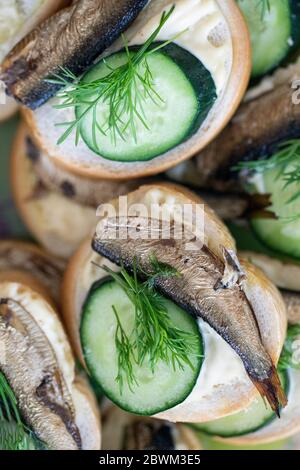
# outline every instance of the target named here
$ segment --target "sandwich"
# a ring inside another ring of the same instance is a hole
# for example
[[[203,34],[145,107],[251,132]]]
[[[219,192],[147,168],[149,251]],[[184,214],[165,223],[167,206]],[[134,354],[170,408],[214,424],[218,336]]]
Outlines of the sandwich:
[[[93,179],[127,179],[157,174],[192,156],[206,146],[228,122],[243,97],[250,74],[250,44],[248,31],[243,17],[234,0],[209,0],[205,2],[192,0],[158,1],[134,0],[113,1],[101,0],[77,0],[38,28],[13,50],[4,63],[0,75],[9,94],[25,107],[24,115],[36,143],[62,168],[74,174]],[[22,74],[18,73],[22,63]]]
[[[31,278],[26,279],[25,283],[21,283],[16,272],[13,280],[9,275],[6,282],[1,274],[0,289],[0,386],[1,393],[0,444],[1,450],[100,450],[100,416],[95,396],[85,376],[75,372],[75,362],[71,348],[57,313],[51,303],[36,288],[36,283],[31,287]]]
[[[65,274],[62,292],[63,314],[72,345],[83,365],[109,398],[121,408],[134,414],[150,416],[174,422],[207,423],[242,411],[258,400],[269,402],[268,411],[273,418],[280,415],[287,404],[288,398],[284,380],[276,369],[286,337],[287,320],[285,304],[279,292],[260,270],[237,255],[234,241],[223,223],[203,201],[186,189],[170,185],[157,184],[142,187],[128,195],[128,217],[118,213],[118,200],[112,201],[111,205],[116,211],[115,219],[105,215],[101,218],[94,238],[85,242],[71,260]],[[199,204],[203,209],[204,236],[194,217],[185,225],[184,240],[179,239],[174,229],[180,222],[180,208],[190,204],[193,210]],[[112,231],[131,227],[132,237],[112,237]],[[157,235],[154,240],[146,236],[149,223],[153,223]],[[154,203],[159,219],[145,216],[145,207],[149,211]],[[170,233],[165,238],[163,226],[166,221],[171,221]]]

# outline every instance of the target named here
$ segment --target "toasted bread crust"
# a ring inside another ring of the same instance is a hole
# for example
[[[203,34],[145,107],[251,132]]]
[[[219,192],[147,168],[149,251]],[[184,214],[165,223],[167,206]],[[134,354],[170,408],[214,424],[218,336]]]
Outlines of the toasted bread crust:
[[[257,301],[253,309],[260,327],[264,343],[274,362],[277,363],[286,334],[286,318],[285,307],[278,291],[268,279],[256,268],[244,261],[243,266],[249,275],[245,290],[247,296]],[[84,360],[81,347],[79,333],[81,317],[81,309],[89,290],[97,275],[93,270],[91,260],[97,261],[101,258],[91,250],[91,240],[86,240],[71,260],[65,274],[62,291],[62,301],[64,318],[74,349],[84,365]],[[212,398],[210,403],[204,411],[203,407],[197,414],[194,409],[173,409],[160,413],[158,417],[172,421],[184,421],[203,422],[233,413],[248,406],[257,394],[253,385],[249,382],[234,384],[220,392],[216,390],[216,396]],[[131,203],[147,201],[150,205],[149,197],[163,198],[171,195],[180,203],[204,203],[201,199],[189,191],[175,185],[161,185],[143,186],[136,191],[128,195],[128,207]],[[206,229],[211,237],[218,237],[221,242],[230,249],[235,249],[234,242],[221,222],[209,208],[205,207],[206,221]],[[212,248],[217,255],[221,256],[222,250],[218,244],[212,244]],[[117,200],[111,202],[117,204]],[[272,321],[272,328],[269,327]]]
[[[226,125],[232,117],[243,97],[248,84],[251,66],[251,52],[248,28],[243,17],[234,0],[216,0],[218,5],[224,16],[231,32],[233,53],[231,73],[225,91],[215,106],[213,114],[207,122],[204,132],[199,131],[195,137],[150,162],[118,164],[101,159],[95,164],[89,164],[88,159],[84,162],[76,161],[67,157],[42,134],[35,119],[35,113],[24,108],[24,115],[37,145],[50,155],[55,161],[57,165],[75,174],[97,179],[126,179],[149,176],[163,172],[196,154],[215,138]],[[72,152],[76,152],[75,146]]]

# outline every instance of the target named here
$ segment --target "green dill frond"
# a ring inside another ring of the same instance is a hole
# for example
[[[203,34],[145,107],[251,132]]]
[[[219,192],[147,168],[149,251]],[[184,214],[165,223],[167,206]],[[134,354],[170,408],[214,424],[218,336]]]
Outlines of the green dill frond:
[[[182,330],[174,326],[169,316],[163,297],[154,290],[154,280],[158,277],[166,277],[179,276],[178,272],[169,265],[159,262],[153,256],[150,261],[154,269],[152,275],[144,282],[138,281],[138,270],[137,261],[134,261],[132,276],[123,268],[118,274],[106,267],[105,269],[124,291],[135,308],[135,324],[130,336],[126,335],[119,316],[114,305],[112,307],[117,320],[117,329],[115,338],[118,355],[118,375],[116,379],[122,392],[125,377],[129,388],[139,384],[134,374],[134,362],[141,367],[146,360],[153,373],[158,362],[162,361],[172,366],[174,370],[186,366],[194,368],[190,358],[194,355],[198,340],[197,336]]]
[[[137,141],[137,123],[141,123],[148,130],[146,107],[146,101],[150,100],[159,106],[165,101],[156,90],[154,80],[148,62],[148,57],[164,47],[177,38],[179,35],[155,47],[152,46],[159,33],[173,13],[176,6],[172,6],[168,12],[163,12],[159,25],[137,52],[130,52],[126,38],[122,35],[126,56],[126,62],[114,69],[104,60],[109,72],[105,77],[86,83],[78,80],[70,70],[63,68],[49,81],[65,88],[57,95],[61,102],[54,108],[59,109],[73,108],[75,111],[84,106],[84,110],[71,121],[58,123],[57,126],[67,127],[56,144],[61,145],[75,130],[75,144],[79,143],[81,124],[88,114],[92,114],[92,134],[93,144],[97,148],[97,137],[99,133],[106,136],[109,132],[114,143],[118,136],[125,141],[125,133],[129,130],[135,141]],[[97,115],[97,107],[100,102],[106,102],[109,107],[108,117],[104,125],[99,123]]]
[[[18,409],[18,405],[17,400],[4,374],[0,371],[0,450],[33,450],[37,448],[45,448],[44,444],[31,432],[23,421]]]
[[[116,349],[118,353],[118,374],[116,380],[119,384],[120,390],[122,394],[124,383],[124,375],[130,390],[132,390],[133,386],[138,384],[134,374],[133,367],[133,363],[136,362],[134,352],[134,346],[131,341],[128,337],[123,327],[116,309],[113,304],[112,308],[116,318],[117,322],[117,327],[115,335],[115,339]]]
[[[258,0],[257,8],[261,9],[261,18],[263,21],[267,13],[269,13],[271,9],[271,5],[270,0]]]
[[[282,191],[293,186],[294,191],[287,201],[287,205],[296,201],[300,196],[300,139],[293,139],[279,144],[277,151],[272,156],[253,161],[241,162],[234,167],[233,168],[234,171],[246,171],[255,174],[263,174],[269,171],[275,170],[275,181],[281,180],[283,183]],[[295,214],[295,216],[289,217],[279,217],[281,221],[288,223],[298,220],[300,218],[300,214]]]

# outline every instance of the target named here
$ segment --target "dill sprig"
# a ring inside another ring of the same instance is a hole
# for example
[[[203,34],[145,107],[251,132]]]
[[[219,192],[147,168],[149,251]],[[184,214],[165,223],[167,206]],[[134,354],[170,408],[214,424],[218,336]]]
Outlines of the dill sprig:
[[[286,370],[289,368],[300,369],[300,325],[293,325],[288,328],[287,336],[283,348],[278,366],[279,370]]]
[[[250,0],[257,3],[255,3],[255,7],[259,12],[260,10],[260,17],[261,21],[264,21],[266,14],[270,12],[271,8],[271,4],[270,0]],[[243,1],[245,0],[241,0],[239,1]]]
[[[27,428],[22,420],[18,409],[17,400],[10,386],[3,373],[0,371],[0,449],[5,450],[29,450],[32,446],[32,442]]]
[[[57,95],[62,102],[54,107],[58,109],[75,108],[75,120],[68,122],[64,122],[56,125],[67,127],[66,131],[62,134],[57,143],[59,145],[65,141],[75,129],[75,144],[79,144],[81,124],[88,114],[92,113],[92,137],[93,143],[97,149],[97,134],[107,135],[110,131],[113,142],[116,143],[117,136],[126,141],[125,135],[128,129],[136,142],[137,136],[136,126],[139,121],[147,130],[148,128],[145,106],[148,99],[158,105],[165,102],[156,90],[154,80],[148,61],[149,56],[174,41],[179,35],[155,47],[151,47],[165,24],[173,13],[175,5],[167,12],[163,12],[159,24],[156,29],[138,51],[133,53],[129,49],[127,40],[122,35],[126,54],[126,62],[116,68],[112,68],[107,60],[103,60],[109,72],[106,76],[87,83],[80,81],[69,69],[61,68],[62,76],[55,74],[54,78],[47,81],[64,87],[64,90]],[[97,107],[100,102],[107,103],[109,110],[108,116],[105,122],[101,124],[97,115]],[[79,113],[81,107],[85,108]]]
[[[118,352],[118,374],[116,380],[119,384],[121,390],[123,390],[124,382],[124,375],[125,375],[130,390],[132,390],[134,385],[138,385],[134,374],[133,365],[135,361],[134,350],[133,346],[122,325],[116,308],[113,304],[112,308],[114,312],[116,319],[117,323],[117,327],[115,335],[115,340],[116,348]]]
[[[168,265],[160,263],[153,257],[151,261],[153,268],[153,275],[144,282],[138,281],[137,268],[137,261],[134,262],[133,275],[130,275],[123,267],[118,274],[106,267],[105,269],[124,291],[135,308],[135,322],[134,327],[130,335],[126,334],[114,305],[112,307],[117,320],[117,327],[115,339],[118,356],[118,374],[116,378],[122,392],[124,380],[126,380],[130,389],[139,383],[134,373],[134,363],[141,367],[146,360],[153,374],[158,361],[162,361],[172,366],[175,371],[178,367],[183,369],[185,365],[194,369],[190,357],[196,354],[195,349],[198,340],[197,336],[182,330],[175,326],[170,319],[164,299],[154,288],[156,277],[179,276],[178,272]]]
[[[300,139],[295,139],[286,141],[278,145],[278,149],[272,156],[258,160],[238,163],[232,170],[241,171],[245,170],[250,172],[263,174],[264,173],[273,170],[277,170],[275,178],[275,181],[281,180],[283,183],[283,190],[284,190],[291,186],[296,187],[294,192],[287,201],[287,204],[291,203],[297,200],[300,196]],[[297,215],[287,218],[280,217],[282,220],[291,221],[299,219],[300,215],[296,214]]]
[[[258,173],[263,173],[269,170],[278,169],[278,174],[277,178],[283,177],[285,180],[287,185],[295,182],[294,174],[299,174],[300,168],[300,139],[294,139],[292,140],[286,141],[278,145],[278,149],[272,156],[253,161],[240,162],[232,169],[237,171],[244,170],[249,170]],[[295,171],[286,172],[286,167],[291,164],[295,164]]]
[[[270,0],[259,0],[257,6],[257,7],[261,9],[261,19],[263,20],[265,18],[266,14],[270,12],[271,8]]]

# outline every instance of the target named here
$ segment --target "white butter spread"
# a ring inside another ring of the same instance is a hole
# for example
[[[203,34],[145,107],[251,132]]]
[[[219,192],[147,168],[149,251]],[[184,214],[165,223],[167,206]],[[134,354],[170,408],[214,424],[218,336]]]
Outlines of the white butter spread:
[[[241,359],[228,343],[205,322],[199,318],[198,323],[203,337],[205,349],[205,358],[195,387],[192,392],[182,404],[183,405],[196,403],[203,398],[212,395],[218,386],[243,381],[249,381],[248,377]]]
[[[200,60],[210,72],[215,82],[218,95],[220,95],[225,88],[229,77],[232,63],[232,42],[229,28],[224,17],[215,0],[178,0],[176,1],[156,0],[149,10],[150,16],[141,14],[141,18],[135,21],[134,25],[128,32],[131,45],[143,44],[158,26],[163,11],[168,11],[175,3],[175,9],[158,36],[156,41],[165,41],[179,36],[174,42],[190,52]],[[143,21],[143,28],[140,27]]]
[[[25,23],[35,12],[45,0],[5,0],[0,2],[0,63],[19,39],[20,30],[21,30]]]

